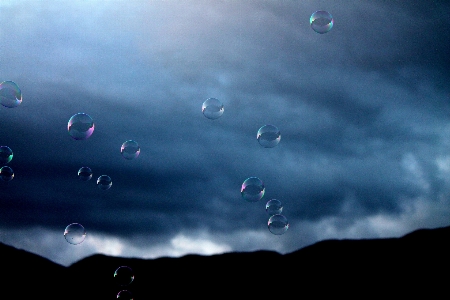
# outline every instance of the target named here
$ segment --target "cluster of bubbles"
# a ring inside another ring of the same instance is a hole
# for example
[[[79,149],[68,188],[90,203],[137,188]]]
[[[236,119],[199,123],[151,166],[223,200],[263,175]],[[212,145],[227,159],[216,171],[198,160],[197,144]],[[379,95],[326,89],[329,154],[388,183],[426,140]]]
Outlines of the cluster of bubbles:
[[[115,270],[114,275],[114,279],[117,285],[120,286],[121,290],[117,293],[117,299],[128,300],[132,300],[133,298],[131,291],[127,290],[126,287],[130,285],[134,280],[134,274],[133,269],[127,266],[120,266]]]

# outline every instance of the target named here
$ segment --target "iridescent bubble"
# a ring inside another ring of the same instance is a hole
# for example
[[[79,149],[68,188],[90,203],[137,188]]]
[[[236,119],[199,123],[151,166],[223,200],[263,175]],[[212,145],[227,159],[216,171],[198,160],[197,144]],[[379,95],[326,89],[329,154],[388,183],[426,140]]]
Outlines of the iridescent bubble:
[[[276,235],[281,235],[285,233],[288,229],[289,228],[289,224],[287,219],[284,215],[280,214],[275,214],[270,217],[268,223],[268,228],[270,232]]]
[[[209,119],[216,119],[222,116],[222,115],[224,111],[224,105],[218,99],[214,98],[209,98],[203,102],[202,107],[202,111],[205,117]]]
[[[82,113],[77,113],[70,118],[68,124],[68,131],[71,137],[75,139],[76,140],[84,140],[90,137],[92,134],[94,130],[94,124],[93,120],[88,114]]]
[[[249,202],[256,202],[258,201],[264,196],[265,190],[264,184],[259,178],[255,177],[248,177],[243,183],[241,189],[241,194],[244,199]]]
[[[316,32],[320,34],[322,34],[326,33],[332,29],[334,22],[332,16],[329,12],[320,10],[313,13],[310,18],[310,24],[312,29]]]
[[[13,153],[11,149],[7,146],[0,146],[0,164],[5,164],[9,163],[12,159],[13,157]]]
[[[277,214],[281,214],[283,207],[281,201],[277,199],[270,199],[266,204],[266,212],[271,216]]]
[[[13,108],[19,106],[22,102],[22,94],[20,89],[17,84],[12,81],[5,81],[0,83],[0,104],[4,106],[9,108]]]
[[[78,178],[82,181],[87,181],[91,179],[93,175],[93,174],[92,170],[88,167],[81,167],[78,171]]]
[[[128,300],[133,300],[133,297],[131,292],[127,290],[121,290],[117,295],[117,299]]]
[[[126,266],[121,266],[117,268],[114,273],[114,279],[118,285],[123,286],[124,286],[128,285],[132,283],[134,279],[134,273],[132,269],[130,267]]]
[[[281,138],[281,134],[279,130],[276,126],[272,125],[265,125],[260,128],[259,129],[257,133],[257,139],[260,145],[266,148],[272,148],[279,144]]]
[[[79,244],[83,242],[86,236],[86,233],[85,229],[81,224],[77,223],[71,223],[65,228],[64,235],[65,238],[68,243],[75,245]]]
[[[11,181],[14,177],[14,173],[12,168],[8,166],[2,166],[4,167],[0,168],[0,178],[1,180],[6,182]]]
[[[98,177],[97,182],[97,186],[102,190],[107,190],[112,187],[112,182],[111,178],[107,175],[102,175]]]
[[[138,157],[140,153],[140,147],[138,143],[136,141],[132,140],[126,140],[122,145],[120,150],[123,157],[126,159],[130,160]]]

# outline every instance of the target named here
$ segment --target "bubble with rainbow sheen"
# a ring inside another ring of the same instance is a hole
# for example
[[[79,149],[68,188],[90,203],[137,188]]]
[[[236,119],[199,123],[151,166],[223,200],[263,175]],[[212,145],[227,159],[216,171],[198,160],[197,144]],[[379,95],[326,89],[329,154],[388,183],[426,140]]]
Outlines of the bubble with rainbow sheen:
[[[123,290],[119,291],[117,295],[117,299],[126,300],[132,300],[134,299],[132,293],[130,291],[126,290]]]
[[[272,148],[278,145],[281,139],[281,134],[279,130],[276,126],[268,124],[261,127],[259,129],[257,133],[257,139],[260,145],[264,147],[265,148]]]
[[[97,181],[97,185],[99,189],[103,190],[107,190],[111,188],[112,184],[112,180],[110,176],[106,175],[102,175],[98,177]]]
[[[138,157],[140,153],[140,147],[138,143],[136,141],[132,140],[126,140],[121,146],[120,152],[125,159],[130,160],[134,159]]]
[[[281,235],[285,233],[288,229],[289,227],[289,223],[287,219],[284,215],[280,214],[275,214],[270,217],[268,221],[268,228],[271,233],[277,235]]]
[[[224,106],[221,101],[216,98],[209,98],[203,102],[202,107],[202,111],[205,117],[209,119],[217,119],[223,115],[224,110]]]
[[[332,28],[334,24],[334,21],[332,15],[327,11],[322,10],[318,10],[311,15],[310,20],[310,24],[312,29],[316,32],[320,34],[323,34],[329,32]]]
[[[256,177],[248,177],[243,183],[241,187],[241,194],[244,200],[248,202],[256,202],[260,200],[264,195],[265,191],[265,187],[263,181]]]
[[[120,266],[115,270],[114,275],[114,279],[116,283],[120,286],[126,286],[132,283],[134,279],[134,273],[131,267],[127,266]]]
[[[77,245],[81,243],[85,240],[86,234],[85,228],[80,224],[78,223],[71,223],[66,227],[64,232],[64,236],[67,242],[73,245]]]
[[[10,162],[12,160],[13,156],[13,151],[7,146],[0,146],[0,165],[6,164]]]
[[[78,171],[78,178],[82,181],[87,181],[91,179],[93,175],[93,174],[92,170],[88,167],[81,167]]]
[[[14,82],[12,81],[4,81],[0,83],[0,104],[8,108],[14,108],[18,106],[22,103],[22,94],[21,90],[18,85]]]
[[[4,166],[0,168],[0,179],[3,181],[7,182],[11,181],[14,177],[14,172],[12,168],[8,166]]]
[[[85,140],[89,138],[92,134],[94,130],[94,123],[92,118],[88,114],[84,113],[76,113],[69,119],[67,128],[70,136],[76,140]]]
[[[280,200],[276,199],[270,199],[266,204],[266,212],[271,216],[277,214],[281,214],[282,210],[283,210],[283,206]]]

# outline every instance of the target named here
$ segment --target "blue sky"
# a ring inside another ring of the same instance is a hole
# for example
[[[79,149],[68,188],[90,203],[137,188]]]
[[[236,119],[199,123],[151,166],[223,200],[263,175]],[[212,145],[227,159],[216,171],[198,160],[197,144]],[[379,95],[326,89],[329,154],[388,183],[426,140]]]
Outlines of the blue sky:
[[[323,239],[396,237],[419,228],[447,226],[450,219],[450,142],[449,34],[450,6],[444,1],[411,4],[400,1],[192,1],[188,0],[144,1],[19,1],[0,2],[0,81],[14,80],[22,90],[23,102],[16,108],[0,107],[0,144],[11,147],[15,156],[8,165],[16,172],[13,181],[0,184],[0,241],[44,256],[66,266],[92,253],[145,258],[267,249],[287,253]],[[268,230],[265,203],[272,198],[280,200],[290,227],[284,235],[274,235]],[[93,117],[96,129],[88,140],[73,140],[67,132],[67,121],[81,111]],[[245,178],[259,177],[265,184],[265,195],[259,202],[250,203],[241,198],[240,189]],[[280,143],[274,148],[261,148],[256,139],[258,129],[267,123],[277,126],[281,133]],[[311,30],[309,19],[315,10],[328,10],[334,18],[334,27],[324,35]],[[88,233],[80,245],[68,244],[62,235],[66,226],[74,222],[82,224]],[[212,96],[224,104],[224,114],[216,120],[205,119],[201,111],[202,103]],[[130,139],[139,142],[142,151],[137,159],[125,160],[120,154],[120,145]],[[109,174],[113,183],[111,189],[104,191],[95,186],[96,177]],[[86,182],[78,181],[77,170],[88,165],[93,171],[93,179]]]

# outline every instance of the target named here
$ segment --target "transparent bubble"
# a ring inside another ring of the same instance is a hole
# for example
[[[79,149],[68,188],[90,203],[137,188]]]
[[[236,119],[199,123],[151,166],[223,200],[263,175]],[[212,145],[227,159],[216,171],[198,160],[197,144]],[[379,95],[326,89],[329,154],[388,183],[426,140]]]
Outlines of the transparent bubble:
[[[266,212],[271,216],[277,214],[281,214],[283,207],[281,201],[276,199],[270,199],[266,204]]]
[[[133,271],[130,267],[126,266],[121,266],[115,270],[114,275],[114,279],[117,284],[121,286],[125,286],[130,284],[132,283],[134,279],[134,275]]]
[[[101,175],[97,180],[97,186],[102,190],[107,190],[112,187],[112,182],[111,178],[107,175]]]
[[[121,290],[117,295],[117,299],[128,300],[133,300],[133,297],[131,292],[127,290]]]
[[[218,99],[214,98],[207,98],[202,105],[202,111],[205,117],[209,119],[216,119],[222,116],[222,115],[224,111],[224,107],[222,103]]]
[[[284,215],[280,214],[275,214],[270,217],[268,223],[268,228],[270,232],[276,235],[281,235],[285,233],[288,229],[289,228],[289,224],[287,219]]]
[[[20,89],[17,84],[12,81],[5,81],[0,83],[0,104],[4,106],[9,108],[13,108],[19,106],[22,102],[22,94]]]
[[[138,143],[136,141],[132,140],[126,140],[122,145],[120,150],[123,157],[126,159],[130,160],[138,157],[140,153],[140,147]]]
[[[14,177],[14,173],[12,168],[8,166],[2,166],[4,167],[0,168],[0,178],[1,180],[6,182],[11,181]]]
[[[13,157],[13,153],[11,149],[7,146],[0,146],[0,164],[5,164],[9,163],[12,159]]]
[[[322,34],[326,33],[332,29],[334,22],[332,16],[329,12],[320,10],[313,13],[310,18],[310,24],[312,29],[316,32]]]
[[[77,113],[70,118],[68,124],[68,131],[71,137],[75,139],[76,140],[84,140],[90,137],[92,134],[94,130],[94,124],[93,120],[88,114],[82,113]]]
[[[276,126],[272,125],[265,125],[260,128],[259,129],[257,133],[257,139],[260,145],[266,148],[272,148],[276,146],[277,146],[280,141],[281,137],[281,134],[279,130]]]
[[[84,227],[81,224],[77,223],[74,223],[70,224],[65,228],[64,235],[65,238],[68,243],[75,245],[79,244],[83,242],[86,236],[86,232]]]
[[[264,184],[259,178],[255,177],[248,177],[243,183],[241,189],[241,194],[244,199],[249,202],[256,202],[258,201],[264,196],[265,190]]]
[[[88,167],[81,167],[78,171],[78,178],[82,181],[87,181],[91,179],[93,175],[93,174],[92,170]]]

